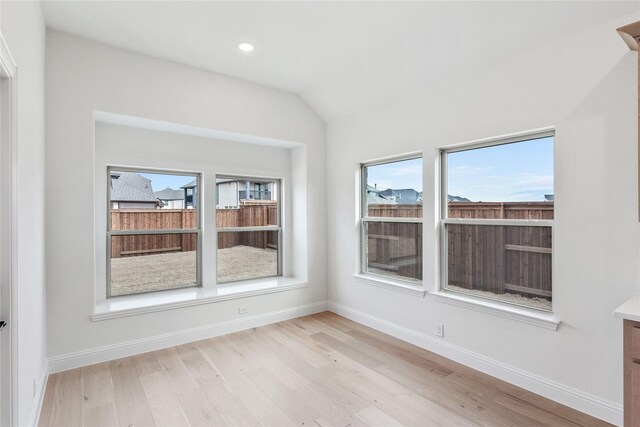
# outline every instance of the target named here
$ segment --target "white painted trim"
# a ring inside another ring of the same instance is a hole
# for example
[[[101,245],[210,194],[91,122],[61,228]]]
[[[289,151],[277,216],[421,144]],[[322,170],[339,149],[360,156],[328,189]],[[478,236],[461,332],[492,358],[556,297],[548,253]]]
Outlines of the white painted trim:
[[[189,288],[119,297],[115,297],[95,306],[97,310],[90,316],[93,321],[100,321],[110,319],[144,314],[224,301],[293,290],[309,287],[308,283],[279,277],[270,280],[262,279],[254,281],[249,281],[245,284],[237,282],[232,286],[219,286],[213,289],[201,288]],[[127,308],[117,308],[120,301],[125,302]],[[259,285],[266,284],[277,283],[275,286],[265,287]]]
[[[516,132],[504,135],[496,136],[442,146],[439,150],[449,153],[492,146],[543,138],[555,136],[556,126],[549,126],[541,128],[524,131]]]
[[[9,421],[11,425],[16,424],[19,412],[17,375],[18,371],[18,324],[15,311],[18,306],[18,298],[17,285],[18,281],[17,272],[18,237],[17,230],[18,207],[17,196],[17,118],[18,114],[17,93],[17,66],[4,37],[0,32],[0,78],[8,80],[10,112],[9,120],[10,124],[8,147],[0,147],[4,151],[9,150],[9,169],[3,172],[2,179],[10,182],[10,196],[4,200],[10,200],[11,205],[8,211],[10,226],[7,247],[1,248],[8,251],[9,277],[8,290],[9,308],[6,320],[9,324],[7,328],[9,335],[9,378],[2,381],[9,381]]]
[[[536,310],[505,303],[490,300],[477,297],[464,295],[449,291],[428,292],[436,301],[502,317],[540,327],[551,330],[556,331],[560,325],[560,321],[556,319],[553,313]]]
[[[47,384],[48,384],[49,375],[47,371],[47,366],[45,365],[42,370],[42,373],[38,381],[41,387],[38,387],[36,395],[34,399],[35,403],[32,407],[31,414],[29,418],[28,426],[36,426],[39,424],[40,416],[42,409]]]
[[[99,347],[49,358],[49,372],[54,373],[89,365],[170,347],[227,334],[316,313],[326,311],[327,307],[326,301],[320,302],[231,320],[189,329],[154,336],[106,346]]]
[[[427,291],[420,285],[412,285],[407,283],[403,283],[391,279],[387,279],[383,277],[364,273],[353,274],[353,277],[360,279],[363,283],[395,291],[404,293],[418,297],[423,298]]]
[[[345,306],[335,302],[328,301],[328,309],[337,314],[392,336],[443,356],[472,368],[520,387],[547,398],[618,426],[623,426],[623,410],[622,405],[576,389],[498,361],[405,327]]]
[[[15,61],[11,53],[5,38],[0,32],[0,68],[4,74],[8,78],[12,78],[15,74],[17,66]]]

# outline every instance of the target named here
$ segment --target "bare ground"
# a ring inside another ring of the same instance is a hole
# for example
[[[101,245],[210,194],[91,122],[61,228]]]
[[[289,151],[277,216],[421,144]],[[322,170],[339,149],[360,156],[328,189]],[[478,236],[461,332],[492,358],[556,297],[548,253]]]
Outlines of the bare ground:
[[[111,260],[111,296],[124,295],[194,286],[197,280],[196,275],[196,251],[178,252],[132,257],[115,258]],[[236,247],[218,250],[218,283],[277,275],[277,251],[273,249],[262,249],[245,246]]]
[[[497,294],[480,290],[468,289],[449,285],[445,289],[452,291],[470,295],[477,296],[503,302],[524,306],[547,311],[551,311],[552,307],[552,302],[543,298],[533,297],[527,297],[517,294],[507,293],[501,294]]]

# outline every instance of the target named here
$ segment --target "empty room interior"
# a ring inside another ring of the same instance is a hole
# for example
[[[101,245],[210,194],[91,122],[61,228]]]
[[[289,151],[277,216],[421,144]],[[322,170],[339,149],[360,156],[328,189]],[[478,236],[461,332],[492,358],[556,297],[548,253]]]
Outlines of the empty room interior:
[[[640,427],[640,320],[639,85],[640,1],[26,1],[0,0],[0,426],[317,426],[613,426]]]

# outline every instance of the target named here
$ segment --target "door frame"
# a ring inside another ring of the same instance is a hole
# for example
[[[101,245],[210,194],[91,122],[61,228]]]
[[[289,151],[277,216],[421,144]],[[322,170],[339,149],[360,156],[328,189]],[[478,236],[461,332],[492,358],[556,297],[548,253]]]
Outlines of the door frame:
[[[3,35],[0,31],[0,90],[2,94],[0,101],[0,187],[5,195],[0,200],[0,289],[3,301],[3,319],[9,323],[2,334],[2,353],[0,371],[3,376],[0,388],[0,405],[2,405],[0,424],[16,425],[18,412],[17,375],[18,360],[17,353],[17,345],[18,329],[16,312],[17,302],[17,208],[17,182],[16,177],[17,165],[17,66]]]

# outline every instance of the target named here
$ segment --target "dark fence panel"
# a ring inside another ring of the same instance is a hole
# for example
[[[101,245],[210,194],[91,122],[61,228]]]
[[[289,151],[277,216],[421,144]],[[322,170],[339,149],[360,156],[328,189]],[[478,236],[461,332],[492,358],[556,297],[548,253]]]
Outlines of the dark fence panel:
[[[115,209],[110,212],[112,230],[152,230],[196,228],[198,211],[193,209]],[[157,253],[183,251],[192,251],[197,249],[197,235],[193,233],[177,234],[137,235],[120,236],[112,239],[112,258],[146,255]],[[218,228],[278,225],[278,210],[276,202],[255,201],[257,202],[245,202],[237,209],[216,209],[216,222]],[[278,244],[277,233],[256,233],[244,232],[228,233],[220,232],[218,236],[218,248],[222,249],[241,245],[259,248],[277,248]]]
[[[476,289],[501,294],[508,291],[528,296],[551,297],[552,281],[551,249],[552,232],[550,227],[470,225],[450,224],[448,228],[447,259],[448,284],[468,289]],[[448,218],[503,219],[554,219],[554,202],[520,202],[502,203],[448,202]],[[379,248],[390,247],[388,235],[409,236],[415,232],[414,224],[371,223],[369,227],[368,252],[368,263],[382,268],[387,265],[387,271],[399,271],[402,260],[389,258],[389,252]],[[422,217],[422,205],[368,205],[368,215],[372,217]],[[422,262],[416,269],[405,271],[404,277],[420,278],[422,274]]]

